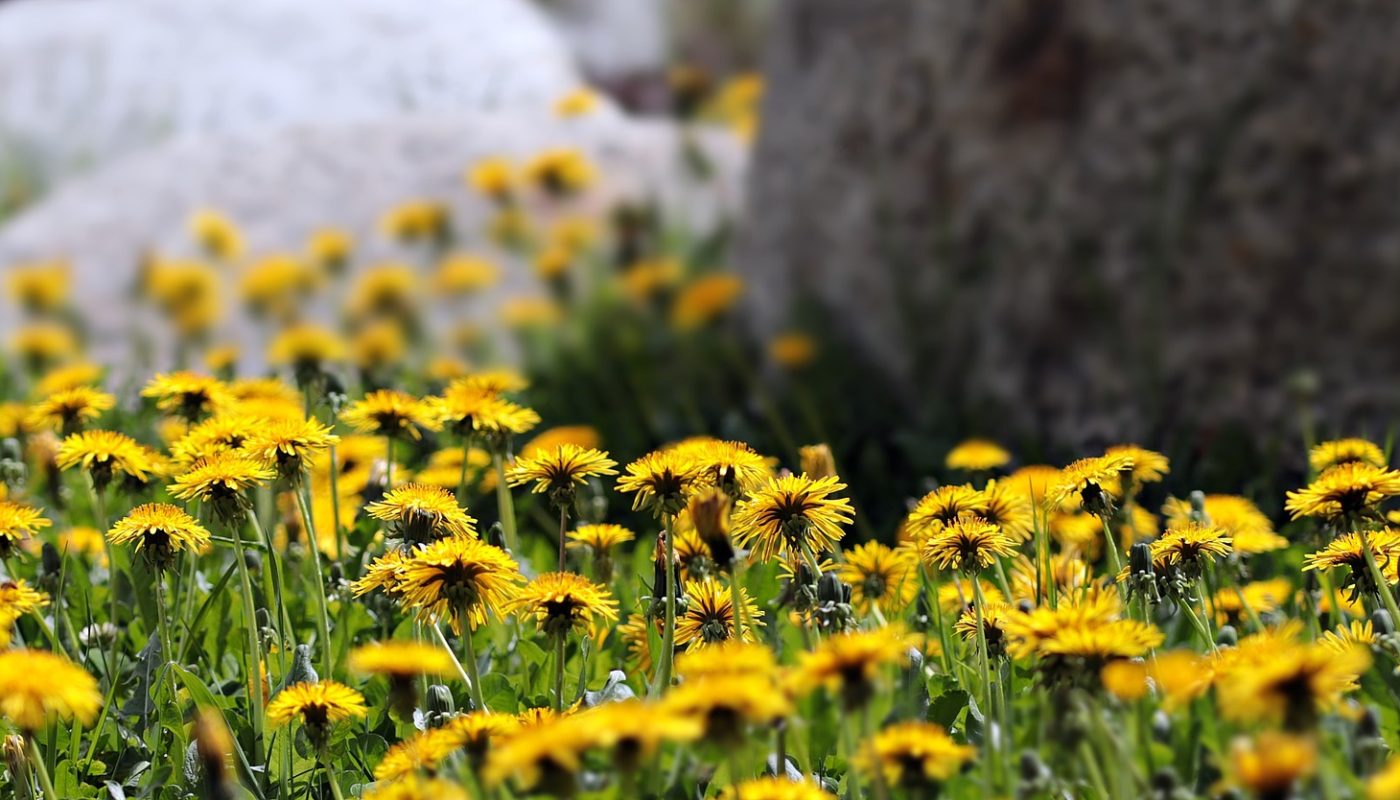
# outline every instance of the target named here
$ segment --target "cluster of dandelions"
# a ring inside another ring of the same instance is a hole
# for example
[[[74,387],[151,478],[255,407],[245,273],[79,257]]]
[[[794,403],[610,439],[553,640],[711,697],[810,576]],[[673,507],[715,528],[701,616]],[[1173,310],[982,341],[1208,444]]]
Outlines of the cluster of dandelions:
[[[1308,484],[1283,499],[1292,522],[1282,531],[1248,498],[1232,495],[1161,496],[1168,459],[1140,446],[1121,446],[1067,465],[1008,468],[1012,456],[991,442],[969,440],[947,455],[948,482],[911,501],[904,522],[884,541],[848,542],[856,513],[825,445],[800,448],[789,466],[742,443],[695,436],[618,464],[586,427],[539,431],[524,378],[503,370],[466,373],[427,396],[375,387],[338,405],[308,399],[316,376],[225,380],[188,371],[156,375],[131,398],[106,393],[95,374],[70,368],[61,408],[48,396],[27,402],[15,431],[24,457],[0,504],[0,546],[9,578],[0,588],[0,714],[14,730],[9,777],[38,797],[57,797],[54,774],[94,795],[104,774],[67,756],[85,747],[106,755],[119,725],[137,727],[146,756],[209,795],[358,791],[366,798],[465,797],[502,790],[553,795],[659,796],[693,784],[730,798],[965,796],[1014,792],[1116,797],[1206,782],[1267,797],[1334,792],[1363,780],[1371,798],[1397,797],[1400,769],[1385,757],[1389,675],[1400,652],[1393,624],[1400,537],[1385,507],[1400,485],[1381,448],[1361,440],[1330,441],[1312,449]],[[144,708],[171,708],[177,724],[153,724]]]
[[[1136,444],[1057,466],[1020,465],[996,442],[969,439],[947,454],[941,483],[910,502],[896,531],[864,528],[827,446],[795,447],[774,415],[775,457],[741,442],[698,436],[637,453],[580,424],[538,430],[548,395],[511,370],[469,369],[491,351],[481,329],[459,326],[431,345],[420,321],[438,310],[455,317],[501,273],[493,258],[465,250],[446,203],[423,198],[386,213],[382,232],[405,248],[404,263],[357,265],[356,241],[341,229],[317,230],[298,253],[249,255],[241,230],[212,211],[192,220],[199,258],[149,257],[135,292],[203,355],[208,373],[181,368],[124,389],[115,377],[150,369],[86,362],[62,264],[14,268],[7,281],[27,320],[11,342],[21,368],[0,387],[0,696],[6,788],[25,798],[126,796],[441,798],[512,796],[799,798],[1298,796],[1400,798],[1395,718],[1400,520],[1389,506],[1400,486],[1388,452],[1366,439],[1331,440],[1311,448],[1304,485],[1282,497],[1163,492],[1169,459]],[[490,246],[528,259],[545,293],[499,304],[527,352],[578,309],[614,297],[689,336],[719,321],[744,290],[735,276],[700,270],[664,251],[649,208],[618,207],[605,223],[574,216],[572,205],[600,179],[600,168],[578,150],[551,149],[520,160],[492,158],[470,166],[465,183],[490,206]],[[678,110],[751,130],[756,84],[741,82],[710,96],[702,75],[676,72]],[[271,375],[240,377],[241,352],[219,336],[231,297],[265,329]],[[811,339],[787,334],[771,343],[771,360],[793,369],[815,358]],[[318,326],[306,308],[338,291],[343,329]],[[584,90],[558,101],[559,115],[586,116],[601,101]],[[573,409],[587,394],[571,386],[560,406]],[[599,263],[615,271],[585,296]]]

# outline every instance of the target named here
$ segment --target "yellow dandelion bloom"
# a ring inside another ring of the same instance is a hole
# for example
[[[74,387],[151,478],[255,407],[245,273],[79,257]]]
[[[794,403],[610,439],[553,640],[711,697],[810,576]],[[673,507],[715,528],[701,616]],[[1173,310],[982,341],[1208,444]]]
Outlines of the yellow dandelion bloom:
[[[230,405],[232,398],[227,385],[216,378],[186,371],[157,375],[142,389],[141,396],[155,399],[157,408],[165,412],[175,414],[192,421],[205,415],[217,413]]]
[[[690,494],[705,480],[704,466],[683,452],[675,450],[663,450],[650,453],[627,465],[625,472],[617,482],[618,491],[634,494],[632,508],[636,510],[645,508],[651,510],[658,516],[673,516],[686,506]]]
[[[1393,757],[1387,760],[1385,766],[1373,775],[1366,784],[1366,800],[1400,800],[1400,757]]]
[[[1322,643],[1337,653],[1344,653],[1356,647],[1368,649],[1376,644],[1377,638],[1373,624],[1370,620],[1361,621],[1353,620],[1348,623],[1341,625],[1335,630],[1326,632],[1323,636]]]
[[[695,649],[730,640],[735,634],[733,597],[729,587],[712,578],[707,578],[699,581],[688,581],[683,587],[688,603],[685,610],[676,620],[675,643]],[[743,618],[740,640],[752,640],[752,626],[763,626],[762,613],[743,587],[739,587],[738,592]]]
[[[914,646],[913,639],[897,626],[872,630],[841,633],[823,640],[814,650],[803,653],[792,679],[795,690],[805,694],[822,687],[839,691],[846,707],[852,709],[863,705],[871,699],[875,690],[875,682],[885,667],[906,665],[910,659],[910,651]]]
[[[300,323],[283,329],[273,340],[268,349],[268,362],[276,366],[290,365],[300,372],[316,369],[324,364],[342,359],[345,355],[345,347],[340,337],[325,328],[309,323]]]
[[[30,428],[69,432],[80,429],[85,425],[98,419],[106,411],[115,406],[115,397],[87,386],[80,386],[57,392],[33,404],[23,423]]]
[[[1387,463],[1384,451],[1376,444],[1363,438],[1345,438],[1320,443],[1309,450],[1309,464],[1313,471],[1320,474],[1338,465],[1350,463],[1357,463],[1385,469]]]
[[[998,526],[978,517],[961,517],[927,536],[920,549],[920,555],[924,561],[941,569],[954,569],[968,573],[980,571],[994,564],[998,557],[1012,555],[1015,551],[1014,543]]]
[[[195,462],[188,471],[177,476],[170,487],[170,493],[177,498],[187,500],[196,499],[216,503],[238,496],[245,491],[270,481],[275,477],[274,472],[258,461],[238,453],[224,452]]]
[[[339,437],[333,434],[330,427],[314,419],[291,419],[274,421],[257,427],[244,443],[244,452],[249,456],[276,470],[278,475],[286,479],[299,479],[315,457],[339,442]]]
[[[1294,520],[1306,516],[1335,520],[1354,515],[1375,507],[1384,500],[1400,493],[1400,472],[1360,462],[1346,462],[1331,468],[1302,490],[1288,492],[1285,507]]]
[[[51,521],[44,517],[39,510],[18,502],[7,500],[0,500],[0,553],[7,554],[16,546],[34,537],[37,531],[52,526]]]
[[[734,498],[740,498],[760,488],[773,474],[768,460],[745,443],[704,438],[696,438],[679,443],[674,449],[697,463],[703,471],[707,482]]]
[[[1128,454],[1107,455],[1081,459],[1068,465],[1061,471],[1058,481],[1049,487],[1045,502],[1053,507],[1062,507],[1067,504],[1084,505],[1087,511],[1095,511],[1093,502],[1102,497],[1118,497],[1121,493],[1122,472],[1135,469],[1132,459]]]
[[[716,321],[732,308],[742,295],[745,287],[744,282],[738,276],[729,274],[714,274],[701,277],[680,289],[671,310],[671,324],[680,331],[692,331]]]
[[[902,722],[887,727],[865,742],[857,757],[856,764],[868,773],[881,775],[887,785],[897,787],[916,787],[942,783],[959,774],[964,764],[974,759],[977,754],[976,747],[958,743],[940,726],[925,722]]]
[[[76,362],[57,367],[47,372],[34,386],[33,396],[43,397],[71,389],[82,387],[96,387],[100,384],[105,371],[102,366],[87,362]]]
[[[424,544],[451,537],[476,537],[475,521],[458,504],[454,495],[443,488],[416,483],[406,483],[387,492],[382,499],[367,506],[366,511],[371,516],[387,523],[391,535],[411,543]]]
[[[347,719],[363,717],[368,711],[362,695],[354,689],[334,681],[326,680],[314,683],[300,683],[289,686],[278,693],[269,703],[266,710],[268,721],[275,727],[281,727],[299,719],[309,730],[323,730],[336,723]]]
[[[1235,780],[1260,798],[1280,798],[1290,796],[1294,785],[1299,781],[1312,775],[1316,768],[1317,755],[1315,742],[1310,738],[1265,730],[1252,740],[1241,738],[1233,742],[1230,754],[1230,770]]]
[[[517,458],[507,472],[507,480],[510,486],[520,486],[533,482],[532,493],[547,493],[556,505],[566,505],[572,501],[576,486],[585,484],[589,478],[618,474],[613,468],[617,463],[609,458],[607,453],[570,444],[561,444],[553,450]]]
[[[517,167],[508,159],[499,156],[480,159],[470,167],[465,177],[469,187],[486,198],[499,203],[509,201],[516,190],[521,178],[517,171]]]
[[[64,470],[80,466],[90,475],[95,486],[100,489],[104,488],[115,478],[130,476],[141,482],[146,480],[152,468],[147,450],[125,434],[102,430],[91,430],[73,434],[65,438],[60,445],[57,456],[57,465]]]
[[[617,604],[606,588],[577,574],[564,572],[542,573],[518,592],[508,605],[510,611],[521,616],[534,619],[539,629],[553,635],[561,635],[570,630],[586,633],[597,625],[618,619]]]
[[[379,784],[366,788],[362,796],[362,800],[467,800],[468,794],[459,786],[441,778],[426,778],[413,775],[408,775],[400,779],[387,783]]]
[[[20,729],[31,734],[41,729],[50,721],[75,720],[84,725],[91,725],[103,701],[95,679],[85,670],[62,657],[45,651],[17,649],[0,652],[0,714]]]
[[[847,488],[835,477],[816,479],[789,475],[770,479],[737,505],[732,520],[736,543],[753,551],[755,558],[765,560],[818,554],[834,546],[845,535],[842,526],[851,524],[853,511],[847,498],[831,498],[832,494]]]
[[[227,216],[215,210],[209,209],[197,210],[190,218],[188,224],[190,233],[196,244],[200,247],[212,258],[225,262],[232,262],[240,259],[244,251],[244,240],[239,227]]]
[[[981,517],[987,506],[987,494],[967,484],[941,486],[920,499],[906,519],[905,529],[915,541],[922,541],[946,525],[966,516]]]
[[[374,770],[374,776],[377,781],[394,781],[410,777],[419,772],[434,773],[441,762],[458,749],[458,738],[445,728],[428,728],[390,747]]]
[[[806,780],[795,782],[786,777],[761,777],[740,782],[723,789],[718,796],[719,800],[835,800],[835,795],[827,792],[817,785]]]
[[[68,297],[71,283],[71,269],[67,263],[55,261],[11,266],[7,271],[6,281],[8,292],[18,305],[31,312],[42,313],[54,312],[62,308]]]
[[[1216,683],[1221,712],[1226,719],[1245,722],[1260,721],[1282,722],[1290,730],[1310,730],[1321,714],[1337,707],[1343,694],[1355,689],[1359,678],[1371,665],[1371,655],[1360,646],[1339,651],[1325,644],[1303,644],[1283,639],[1261,647],[1258,652],[1223,669]]]
[[[749,725],[769,726],[791,714],[793,709],[789,698],[780,688],[772,675],[727,673],[686,680],[663,697],[663,706],[678,716],[699,721],[704,729],[704,739],[730,746],[743,742]]]
[[[467,629],[474,630],[484,624],[490,614],[500,614],[508,607],[513,608],[521,577],[518,566],[505,551],[474,538],[453,537],[440,540],[411,554],[398,564],[392,575],[394,591],[406,607],[415,609],[421,618],[434,622],[447,618],[455,634],[461,634],[465,622]]]
[[[877,606],[883,610],[900,609],[913,600],[920,587],[916,576],[917,554],[909,547],[891,548],[883,544],[871,541],[860,544],[846,553],[843,561],[838,567],[838,576],[852,588],[852,603],[864,613]]]
[[[586,547],[596,552],[606,552],[622,544],[635,540],[635,532],[623,526],[614,524],[587,524],[567,533],[570,548]]]
[[[1002,467],[1011,461],[1011,453],[993,441],[982,439],[967,439],[956,446],[945,456],[945,466],[950,469],[974,472],[988,471]]]
[[[1110,447],[1105,450],[1104,458],[1111,460],[1125,460],[1131,463],[1132,478],[1137,484],[1159,482],[1170,472],[1169,460],[1163,454],[1132,444],[1123,444]]]
[[[1217,557],[1228,555],[1231,550],[1231,540],[1224,530],[1216,526],[1193,522],[1189,522],[1182,527],[1170,528],[1159,538],[1150,543],[1154,564],[1199,566]]]
[[[1287,547],[1288,541],[1274,531],[1272,522],[1252,501],[1237,495],[1211,494],[1204,496],[1202,507],[1208,523],[1225,531],[1230,537],[1235,551],[1245,555],[1273,551]],[[1192,508],[1190,502],[1170,497],[1162,508],[1169,527],[1179,527],[1191,520]]]
[[[354,238],[349,232],[338,228],[323,227],[313,231],[308,238],[305,247],[305,257],[319,268],[331,273],[340,273],[353,255],[355,243]]]
[[[559,796],[572,796],[575,792],[575,775],[581,770],[584,753],[595,745],[599,732],[596,727],[572,716],[554,717],[538,725],[526,726],[491,748],[483,774],[486,784],[496,787],[513,778],[520,791]]]
[[[210,544],[210,534],[199,522],[178,507],[163,503],[148,503],[136,507],[113,526],[107,537],[115,545],[132,545],[147,558],[148,562],[159,569],[168,568],[179,553],[187,550],[199,552]]]
[[[552,106],[555,116],[562,118],[571,118],[585,116],[596,110],[601,101],[599,94],[591,88],[584,87],[571,90],[557,99]]]
[[[81,348],[78,340],[72,329],[65,324],[49,322],[41,322],[27,325],[16,331],[11,337],[10,346],[19,358],[27,362],[32,368],[43,369],[78,355]]]
[[[580,150],[565,148],[544,150],[527,161],[524,167],[525,179],[547,193],[562,196],[574,194],[590,186],[596,180],[596,167]]]
[[[778,365],[789,370],[797,370],[810,364],[817,358],[817,343],[810,335],[800,332],[788,332],[777,336],[769,341],[767,350],[769,358]]]
[[[439,416],[434,405],[397,390],[383,389],[369,393],[362,399],[351,404],[341,413],[341,420],[359,432],[398,438],[421,439],[420,429],[437,430],[441,427]]]
[[[396,677],[425,675],[446,676],[455,674],[455,667],[451,656],[440,647],[419,642],[394,641],[372,643],[355,648],[350,654],[349,664],[352,671],[364,674]]]
[[[501,397],[499,389],[470,376],[453,382],[447,388],[441,398],[433,398],[434,408],[450,432],[461,437],[480,436],[497,445],[510,436],[527,433],[541,421],[539,415],[531,409]]]

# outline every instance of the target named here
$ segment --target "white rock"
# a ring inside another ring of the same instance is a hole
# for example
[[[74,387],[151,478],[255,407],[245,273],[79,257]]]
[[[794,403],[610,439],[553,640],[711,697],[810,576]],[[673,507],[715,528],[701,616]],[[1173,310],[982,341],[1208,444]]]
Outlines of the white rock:
[[[404,256],[406,252],[384,239],[377,226],[384,211],[408,199],[431,198],[449,203],[457,232],[467,249],[481,249],[491,206],[467,188],[462,178],[466,167],[484,157],[497,155],[522,160],[549,147],[578,147],[594,161],[602,177],[590,191],[568,203],[567,213],[600,216],[622,199],[656,199],[669,219],[699,236],[733,219],[740,209],[746,152],[727,132],[702,135],[697,139],[714,168],[708,180],[697,180],[682,160],[683,137],[671,123],[606,116],[559,120],[544,112],[535,114],[477,114],[356,126],[314,127],[204,141],[180,140],[119,160],[87,176],[71,180],[0,228],[0,266],[56,257],[69,259],[75,268],[77,304],[93,321],[105,356],[120,358],[127,308],[121,302],[133,279],[138,254],[153,251],[172,256],[193,255],[187,224],[192,212],[205,207],[221,210],[241,226],[251,252],[296,252],[312,230],[328,224],[346,228],[364,245],[359,262]],[[533,286],[528,269],[507,269],[506,292]],[[534,198],[531,213],[552,213]]]
[[[543,108],[581,82],[566,46],[547,19],[525,0],[240,0],[228,3],[211,0],[22,0],[0,4],[0,142],[38,162],[49,180],[167,138],[251,133],[291,125],[346,125],[417,113],[436,114],[512,108]]]

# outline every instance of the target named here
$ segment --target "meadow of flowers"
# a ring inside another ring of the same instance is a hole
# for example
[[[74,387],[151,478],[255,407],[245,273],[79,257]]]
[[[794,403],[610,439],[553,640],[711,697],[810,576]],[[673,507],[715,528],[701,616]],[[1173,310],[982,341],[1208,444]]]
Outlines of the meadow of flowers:
[[[558,149],[521,164],[494,159],[470,167],[466,186],[493,199],[489,246],[535,266],[540,295],[497,299],[494,259],[466,251],[442,204],[416,200],[386,214],[383,234],[404,246],[402,263],[359,265],[352,236],[327,227],[291,255],[249,254],[236,223],[210,210],[191,220],[198,258],[146,257],[131,302],[151,308],[177,367],[159,371],[139,332],[116,363],[90,361],[63,264],[11,267],[6,284],[23,317],[0,388],[0,701],[6,798],[438,798],[548,796],[705,798],[1244,797],[1400,798],[1400,763],[1388,755],[1400,732],[1396,583],[1400,581],[1400,520],[1385,506],[1400,490],[1388,449],[1361,438],[1310,443],[1307,478],[1284,497],[1167,492],[1168,457],[1131,443],[1060,466],[1027,464],[986,438],[962,441],[901,508],[858,509],[847,484],[885,479],[842,470],[797,374],[816,357],[816,339],[794,332],[755,349],[725,323],[744,283],[711,265],[715,246],[671,230],[645,206],[617,208],[606,221],[570,216],[569,204],[595,177],[583,154]],[[468,299],[500,311],[506,338],[458,320]],[[262,336],[256,357],[223,338],[225,320],[238,313]],[[740,84],[721,103],[749,109],[757,87]],[[561,113],[587,113],[582,94],[561,102]],[[336,322],[322,325],[311,310],[330,302]]]

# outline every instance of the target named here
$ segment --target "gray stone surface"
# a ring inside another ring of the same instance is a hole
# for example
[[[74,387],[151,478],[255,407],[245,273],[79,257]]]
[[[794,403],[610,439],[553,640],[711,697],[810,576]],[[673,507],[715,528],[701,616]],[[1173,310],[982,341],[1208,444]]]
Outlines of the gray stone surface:
[[[544,15],[525,0],[246,0],[226,3],[209,0],[23,0],[0,4],[0,144],[48,182],[165,139],[253,133],[293,125],[348,125],[410,115],[547,107],[557,97],[581,83],[568,48]]]

